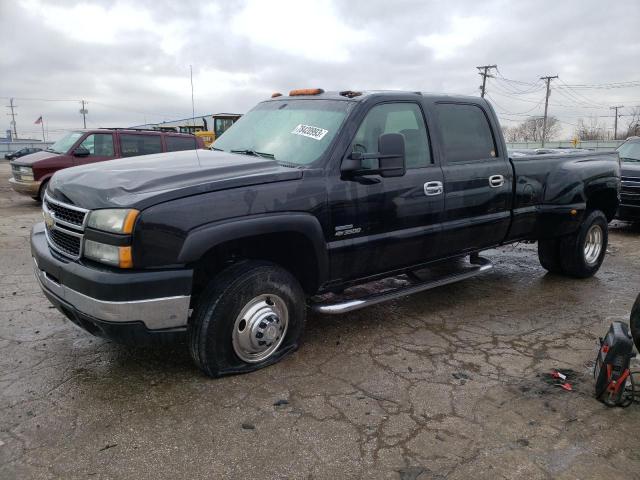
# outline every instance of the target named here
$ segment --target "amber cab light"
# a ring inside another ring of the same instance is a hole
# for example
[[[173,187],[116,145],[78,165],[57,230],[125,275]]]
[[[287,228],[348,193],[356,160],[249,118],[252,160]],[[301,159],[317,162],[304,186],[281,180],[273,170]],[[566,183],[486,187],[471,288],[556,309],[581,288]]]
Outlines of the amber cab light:
[[[324,90],[320,88],[316,88],[314,89],[299,89],[291,90],[289,94],[289,96],[297,96],[314,95],[318,95],[324,93]]]
[[[271,96],[271,98],[276,98],[282,96],[282,94],[278,92],[274,92]]]

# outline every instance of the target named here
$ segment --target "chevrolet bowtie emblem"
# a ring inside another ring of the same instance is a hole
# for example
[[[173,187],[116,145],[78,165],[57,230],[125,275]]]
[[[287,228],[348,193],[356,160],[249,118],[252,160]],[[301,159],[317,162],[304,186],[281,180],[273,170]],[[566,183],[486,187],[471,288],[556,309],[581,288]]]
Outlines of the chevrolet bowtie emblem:
[[[54,227],[55,225],[55,217],[48,211],[44,211],[43,214],[45,223],[50,229]]]

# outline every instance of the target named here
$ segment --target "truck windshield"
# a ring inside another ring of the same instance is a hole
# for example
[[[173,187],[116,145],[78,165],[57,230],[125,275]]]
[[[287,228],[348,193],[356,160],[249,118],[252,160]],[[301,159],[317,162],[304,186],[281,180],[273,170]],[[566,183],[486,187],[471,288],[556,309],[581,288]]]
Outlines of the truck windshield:
[[[619,156],[622,161],[633,162],[640,162],[640,141],[628,141],[621,145],[618,149]]]
[[[353,103],[351,102],[332,100],[286,100],[261,103],[242,117],[213,144],[213,149],[235,153],[275,159],[279,163],[294,167],[307,165],[318,159],[326,150],[338,131]]]
[[[57,141],[52,145],[45,150],[51,152],[60,154],[67,153],[68,151],[82,135],[82,132],[72,132]]]

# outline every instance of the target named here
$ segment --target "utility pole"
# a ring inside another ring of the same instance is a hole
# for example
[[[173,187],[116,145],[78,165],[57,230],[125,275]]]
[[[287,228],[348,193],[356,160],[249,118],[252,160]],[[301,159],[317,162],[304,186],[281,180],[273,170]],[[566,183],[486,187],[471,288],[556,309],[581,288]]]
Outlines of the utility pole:
[[[553,76],[546,76],[539,78],[546,81],[546,90],[545,105],[543,121],[543,125],[541,139],[541,145],[544,149],[545,143],[546,129],[548,109],[548,102],[550,94],[550,84],[551,80],[559,78],[558,75]]]
[[[477,73],[483,77],[482,84],[480,88],[481,92],[481,97],[484,98],[486,89],[486,78],[495,78],[488,72],[492,69],[497,69],[497,65],[489,65],[479,66],[475,67],[480,71]]]
[[[618,115],[618,110],[619,108],[623,108],[625,106],[620,105],[618,106],[611,106],[610,108],[611,110],[615,110],[614,123],[614,140],[617,140],[617,135]]]
[[[17,108],[17,105],[14,105],[14,98],[10,98],[10,104],[5,107],[10,108],[11,112],[10,114],[6,114],[11,116],[12,118],[11,124],[13,128],[13,132],[14,138],[18,139],[17,138],[17,131],[15,117],[17,115],[14,111],[15,108]]]
[[[86,114],[88,114],[88,110],[85,108],[85,104],[86,104],[85,100],[81,100],[82,107],[80,111],[83,117],[83,128],[86,129]]]

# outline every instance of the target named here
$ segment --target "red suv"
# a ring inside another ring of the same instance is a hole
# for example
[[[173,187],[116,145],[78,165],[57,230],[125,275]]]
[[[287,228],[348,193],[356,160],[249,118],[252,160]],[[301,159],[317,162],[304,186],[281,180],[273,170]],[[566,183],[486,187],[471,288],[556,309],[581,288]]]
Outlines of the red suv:
[[[128,129],[97,129],[93,130],[72,131],[45,150],[22,157],[11,163],[13,177],[8,180],[14,190],[39,200],[43,197],[48,180],[56,171],[69,167],[119,158],[201,148],[205,148],[202,139],[190,134],[182,134],[166,132]]]

